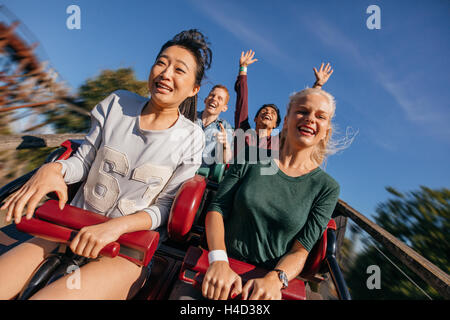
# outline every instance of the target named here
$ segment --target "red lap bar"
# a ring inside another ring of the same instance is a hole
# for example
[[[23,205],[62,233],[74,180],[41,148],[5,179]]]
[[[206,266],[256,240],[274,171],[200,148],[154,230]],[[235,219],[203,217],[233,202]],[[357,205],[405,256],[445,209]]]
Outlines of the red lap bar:
[[[203,249],[190,246],[185,256],[180,273],[180,280],[191,283],[194,286],[200,289],[204,274],[205,274],[209,266],[208,257],[208,251]],[[269,271],[247,263],[230,258],[228,258],[231,269],[241,276],[243,280],[243,284],[251,279],[262,277]],[[299,279],[294,279],[289,282],[289,285],[286,289],[282,290],[282,300],[306,300],[306,291],[304,282]],[[187,269],[196,272],[194,279],[187,277],[186,273]]]
[[[72,240],[76,235],[77,231],[64,227],[52,224],[38,219],[32,218],[29,220],[23,218],[20,223],[16,225],[17,230],[45,239],[52,241],[57,242],[63,243],[69,245]],[[104,247],[100,252],[99,255],[103,256],[107,256],[112,258],[116,257],[119,253],[120,249],[120,244],[116,242],[112,242]]]
[[[54,200],[49,200],[36,210],[35,214],[39,219],[48,221],[59,225],[78,230],[86,226],[103,223],[109,220],[110,218],[85,210],[72,206],[66,205],[63,210],[59,209],[58,201]],[[157,247],[159,239],[159,233],[154,231],[139,231],[131,233],[123,234],[117,241],[120,245],[120,252],[118,255],[127,259],[141,266],[146,266],[150,262]]]

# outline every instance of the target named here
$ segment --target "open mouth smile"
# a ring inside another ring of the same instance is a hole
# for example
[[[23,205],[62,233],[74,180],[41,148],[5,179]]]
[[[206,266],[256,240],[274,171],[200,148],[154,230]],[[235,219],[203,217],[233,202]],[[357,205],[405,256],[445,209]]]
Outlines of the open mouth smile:
[[[298,131],[303,135],[310,136],[314,136],[316,133],[316,131],[312,128],[311,127],[302,125],[298,127]]]
[[[213,110],[217,109],[218,105],[218,104],[214,102],[211,102],[207,104],[207,107],[211,109],[215,109]]]
[[[156,82],[155,84],[157,91],[161,93],[165,93],[172,92],[173,90],[170,86],[161,82]]]

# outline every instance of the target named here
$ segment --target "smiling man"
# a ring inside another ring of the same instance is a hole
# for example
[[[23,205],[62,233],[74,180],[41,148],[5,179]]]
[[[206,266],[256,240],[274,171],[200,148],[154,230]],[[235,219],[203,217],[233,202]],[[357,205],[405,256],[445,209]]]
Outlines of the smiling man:
[[[204,101],[205,109],[197,113],[197,124],[204,130],[205,136],[205,147],[202,158],[202,167],[207,167],[212,165],[217,162],[226,163],[232,158],[231,145],[233,130],[230,124],[225,120],[219,118],[220,113],[224,112],[228,109],[229,93],[225,86],[218,84],[213,87]]]
[[[272,131],[279,126],[281,119],[280,113],[278,107],[274,104],[264,104],[257,112],[254,119],[255,125],[255,130],[259,138],[258,141],[258,146],[267,149],[271,149],[271,139],[270,139]]]

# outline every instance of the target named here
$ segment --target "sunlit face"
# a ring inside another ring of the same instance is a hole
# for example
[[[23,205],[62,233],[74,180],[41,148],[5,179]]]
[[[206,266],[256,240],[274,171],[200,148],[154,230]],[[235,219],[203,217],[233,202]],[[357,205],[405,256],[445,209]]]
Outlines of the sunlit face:
[[[315,94],[309,94],[309,95],[301,97],[291,102],[290,108],[284,124],[287,125],[287,141],[292,144],[304,147],[311,147],[317,145],[321,140],[326,139],[331,132],[331,120],[334,111],[325,97]]]
[[[205,99],[204,102],[205,106],[205,110],[208,114],[213,115],[217,115],[227,110],[228,108],[227,103],[228,95],[226,91],[224,89],[220,88],[215,88],[215,89],[211,91]]]
[[[276,127],[277,119],[277,113],[276,111],[273,107],[267,106],[263,108],[262,108],[257,115],[254,120],[256,125],[256,128],[261,129],[273,129]]]
[[[148,81],[148,85],[152,100],[159,105],[165,107],[177,107],[188,97],[194,96],[199,91],[200,86],[195,84],[197,64],[195,58],[192,53],[184,48],[177,46],[171,46],[164,50],[157,59],[151,69]]]

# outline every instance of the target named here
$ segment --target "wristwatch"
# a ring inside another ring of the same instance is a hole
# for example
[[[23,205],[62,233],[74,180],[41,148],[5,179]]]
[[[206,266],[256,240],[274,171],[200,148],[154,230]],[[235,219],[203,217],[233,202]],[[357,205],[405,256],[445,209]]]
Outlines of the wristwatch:
[[[275,269],[273,270],[277,272],[280,281],[281,281],[283,286],[282,289],[284,289],[288,287],[288,280],[287,276],[285,272],[279,269]]]

